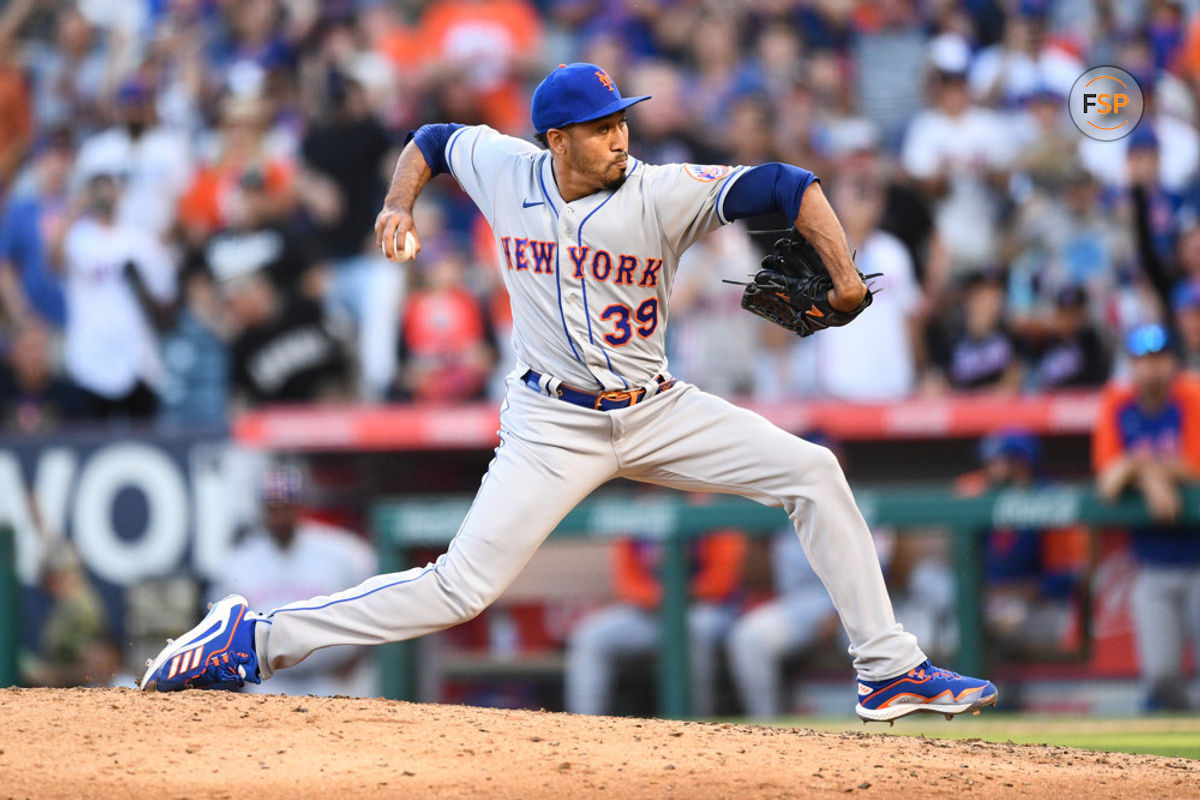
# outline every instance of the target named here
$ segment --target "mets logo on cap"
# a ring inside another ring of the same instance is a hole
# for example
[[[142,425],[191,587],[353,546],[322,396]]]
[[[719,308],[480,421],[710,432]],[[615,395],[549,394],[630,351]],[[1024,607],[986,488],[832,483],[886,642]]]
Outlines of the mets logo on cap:
[[[728,174],[732,168],[725,165],[707,165],[685,164],[684,168],[688,175],[701,182],[712,182],[721,178]]]
[[[615,91],[615,85],[612,79],[604,69],[600,68],[594,73],[602,85],[603,85],[611,92]]]

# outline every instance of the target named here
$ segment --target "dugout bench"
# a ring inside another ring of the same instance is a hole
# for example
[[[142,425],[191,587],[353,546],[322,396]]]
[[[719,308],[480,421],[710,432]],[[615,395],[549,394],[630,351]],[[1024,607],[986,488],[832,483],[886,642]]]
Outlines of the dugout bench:
[[[896,526],[902,535],[906,527],[944,527],[951,533],[956,585],[956,613],[961,645],[952,667],[968,675],[984,671],[983,578],[984,535],[995,527],[1046,528],[1082,524],[1093,530],[1129,527],[1150,522],[1141,498],[1129,493],[1112,506],[1098,500],[1090,483],[1056,485],[1029,490],[1010,489],[969,497],[929,485],[864,489],[855,492],[860,509],[870,524]],[[660,540],[664,549],[662,622],[663,630],[657,662],[658,700],[662,717],[683,718],[689,715],[686,542],[715,528],[734,527],[751,536],[770,536],[790,524],[784,512],[733,496],[697,497],[676,493],[653,495],[600,494],[574,508],[551,535],[554,539],[622,537],[632,535]],[[444,547],[450,541],[469,508],[470,497],[389,499],[375,504],[370,517],[382,572],[398,571],[413,566],[408,554],[417,547]],[[408,642],[384,646],[379,653],[383,696],[399,699],[413,698],[415,669],[413,647]],[[1200,524],[1200,491],[1200,487],[1185,489],[1182,522]]]

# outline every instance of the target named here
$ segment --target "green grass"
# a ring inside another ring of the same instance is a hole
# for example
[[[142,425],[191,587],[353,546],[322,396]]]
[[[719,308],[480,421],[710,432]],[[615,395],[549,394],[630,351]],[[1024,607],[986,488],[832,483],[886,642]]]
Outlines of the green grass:
[[[1150,717],[1125,719],[1052,717],[998,714],[986,711],[979,716],[948,721],[939,716],[924,714],[898,720],[893,728],[884,723],[872,723],[865,726],[860,722],[841,719],[817,718],[789,718],[776,723],[788,727],[802,727],[828,731],[862,731],[885,734],[948,739],[981,739],[987,741],[1061,745],[1099,751],[1152,754],[1164,756],[1200,759],[1200,717]]]

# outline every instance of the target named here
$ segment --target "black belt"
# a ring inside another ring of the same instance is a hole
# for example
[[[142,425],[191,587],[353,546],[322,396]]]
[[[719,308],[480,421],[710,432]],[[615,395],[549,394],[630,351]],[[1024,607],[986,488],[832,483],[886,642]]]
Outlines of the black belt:
[[[585,408],[602,411],[631,407],[646,398],[647,390],[643,387],[625,390],[616,390],[599,393],[592,393],[562,384],[555,390],[556,396],[560,399]],[[532,389],[540,393],[545,393],[541,385],[542,375],[530,369],[522,376],[522,380]],[[654,377],[658,385],[657,393],[661,394],[671,388],[675,382],[675,378],[668,379],[660,375]]]

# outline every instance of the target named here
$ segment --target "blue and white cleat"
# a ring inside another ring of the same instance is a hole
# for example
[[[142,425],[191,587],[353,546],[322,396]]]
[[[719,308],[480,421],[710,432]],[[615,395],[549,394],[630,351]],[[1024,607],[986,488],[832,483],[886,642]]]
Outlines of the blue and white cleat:
[[[207,614],[198,625],[177,639],[170,640],[157,657],[147,662],[147,668],[139,684],[140,690],[167,692],[188,689],[237,689],[247,682],[260,683],[257,656],[254,647],[254,615],[249,612],[246,599],[240,595],[232,594],[211,605]]]
[[[982,708],[994,705],[997,699],[997,689],[991,682],[965,676],[934,666],[927,660],[905,674],[891,679],[876,681],[858,680],[859,701],[855,712],[864,721],[890,721],[917,712],[943,713],[948,719],[965,712],[978,713]]]

